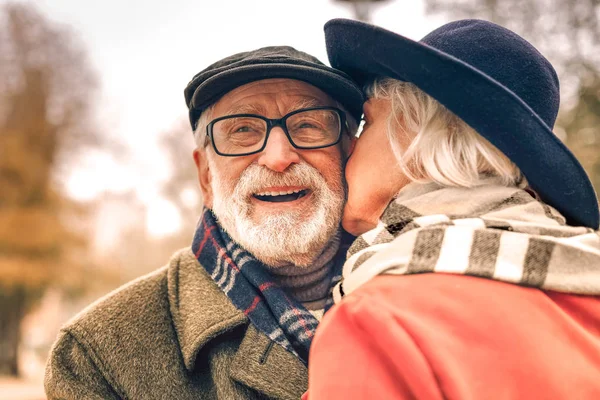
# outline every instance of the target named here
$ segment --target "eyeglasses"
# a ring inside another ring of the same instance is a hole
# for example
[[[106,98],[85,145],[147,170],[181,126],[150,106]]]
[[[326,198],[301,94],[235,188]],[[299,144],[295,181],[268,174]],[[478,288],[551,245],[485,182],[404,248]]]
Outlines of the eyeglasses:
[[[222,156],[243,156],[262,152],[266,146],[269,135],[273,127],[280,126],[293,147],[299,149],[319,149],[335,145],[340,141],[343,127],[345,123],[345,115],[343,111],[334,107],[315,107],[296,110],[278,119],[270,119],[263,116],[252,114],[237,114],[216,118],[207,125],[207,134],[210,138],[215,152]]]

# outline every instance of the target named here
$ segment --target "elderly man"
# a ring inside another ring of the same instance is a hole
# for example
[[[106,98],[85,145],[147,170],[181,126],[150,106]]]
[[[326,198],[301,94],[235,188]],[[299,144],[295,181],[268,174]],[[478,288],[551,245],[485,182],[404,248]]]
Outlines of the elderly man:
[[[314,330],[327,304],[339,265],[335,256],[340,247],[339,225],[344,201],[343,160],[362,108],[362,93],[345,74],[326,66],[313,57],[289,47],[270,47],[225,58],[197,74],[184,91],[197,146],[194,155],[205,208],[190,248],[178,252],[166,267],[132,282],[88,308],[62,330],[47,365],[45,384],[49,399],[206,399],[300,398],[307,385],[307,356]]]

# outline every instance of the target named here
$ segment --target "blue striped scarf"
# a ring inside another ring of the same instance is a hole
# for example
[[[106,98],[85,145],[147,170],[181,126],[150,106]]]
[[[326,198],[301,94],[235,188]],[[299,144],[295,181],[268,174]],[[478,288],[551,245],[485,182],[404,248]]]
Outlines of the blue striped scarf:
[[[212,211],[205,209],[193,239],[192,250],[199,262],[236,307],[244,313],[256,328],[307,364],[310,345],[316,329],[318,321],[304,306],[275,283],[267,267],[232,240],[216,221]],[[331,289],[340,280],[343,257],[337,257],[329,275]],[[334,303],[330,296],[325,308],[326,310]]]

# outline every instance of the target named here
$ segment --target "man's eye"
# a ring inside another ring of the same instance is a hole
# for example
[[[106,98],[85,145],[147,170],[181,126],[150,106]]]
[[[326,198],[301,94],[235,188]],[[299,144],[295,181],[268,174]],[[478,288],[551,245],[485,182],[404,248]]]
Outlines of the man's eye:
[[[303,129],[319,129],[317,130],[327,129],[329,121],[325,119],[321,118],[304,118],[298,120],[292,121],[288,121],[288,127],[290,127],[294,130]]]
[[[318,128],[317,124],[311,122],[305,121],[303,121],[297,125],[297,128],[303,129]]]
[[[234,124],[228,127],[227,130],[228,134],[230,135],[246,133],[256,133],[264,131],[264,127],[259,124],[247,123],[241,123],[237,124]]]
[[[251,126],[240,126],[233,129],[232,132],[236,133],[251,132],[254,130]]]

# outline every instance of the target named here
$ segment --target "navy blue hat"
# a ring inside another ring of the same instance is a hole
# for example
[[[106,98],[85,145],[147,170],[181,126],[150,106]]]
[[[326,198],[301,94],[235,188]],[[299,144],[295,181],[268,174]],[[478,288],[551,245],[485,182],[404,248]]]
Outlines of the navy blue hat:
[[[235,54],[218,61],[196,74],[184,90],[185,101],[189,109],[189,116],[192,129],[196,129],[196,123],[203,110],[216,102],[222,96],[235,88],[254,81],[273,78],[288,78],[304,81],[320,89],[342,104],[355,119],[359,120],[362,113],[363,95],[358,86],[344,73],[327,66],[312,56],[288,46],[270,46],[251,51]]]
[[[521,169],[531,186],[544,201],[561,212],[571,225],[581,225],[597,229],[599,224],[598,201],[591,182],[577,159],[552,132],[559,106],[559,83],[554,67],[532,45],[512,31],[487,21],[477,20],[462,20],[449,23],[435,30],[417,42],[373,25],[347,19],[333,19],[324,26],[328,55],[332,66],[347,73],[361,85],[378,76],[384,76],[412,83],[434,98],[458,116],[499,149]]]

